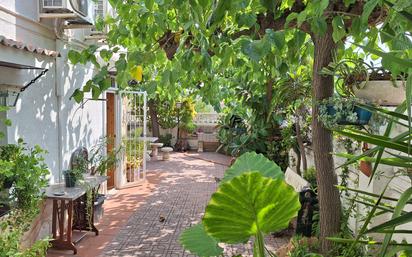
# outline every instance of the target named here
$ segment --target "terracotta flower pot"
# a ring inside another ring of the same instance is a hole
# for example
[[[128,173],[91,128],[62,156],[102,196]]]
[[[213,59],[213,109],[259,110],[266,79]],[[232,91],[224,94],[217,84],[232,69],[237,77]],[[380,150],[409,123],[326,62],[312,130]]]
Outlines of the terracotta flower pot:
[[[368,161],[362,161],[364,160],[360,161],[360,165],[359,168],[362,173],[368,177],[370,177],[372,174],[372,163]]]

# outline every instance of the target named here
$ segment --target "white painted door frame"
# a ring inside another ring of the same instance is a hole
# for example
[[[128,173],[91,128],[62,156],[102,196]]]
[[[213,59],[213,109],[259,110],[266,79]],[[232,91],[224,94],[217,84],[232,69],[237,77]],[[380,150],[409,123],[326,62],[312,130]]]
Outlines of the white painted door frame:
[[[116,147],[122,147],[121,157],[115,173],[115,187],[119,189],[135,186],[140,184],[146,180],[147,144],[146,137],[147,139],[147,93],[140,91],[123,91],[119,90],[117,95],[116,108]],[[128,150],[130,155],[134,154],[134,157],[141,158],[141,164],[137,167],[133,166],[128,169],[127,161],[128,155]],[[134,134],[141,129],[142,130],[140,135]],[[140,141],[143,145],[143,151],[137,148],[141,148]],[[136,107],[133,110],[133,105]]]

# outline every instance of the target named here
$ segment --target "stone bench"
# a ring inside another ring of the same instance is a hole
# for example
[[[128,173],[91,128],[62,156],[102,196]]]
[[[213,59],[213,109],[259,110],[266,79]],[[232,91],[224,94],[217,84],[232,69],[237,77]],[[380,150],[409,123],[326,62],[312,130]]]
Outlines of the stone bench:
[[[169,147],[163,147],[162,146],[161,151],[163,154],[163,161],[169,160],[170,158],[170,152],[174,151],[173,150],[173,148]]]
[[[295,191],[300,193],[301,192],[305,190],[310,188],[310,183],[291,169],[288,167],[285,173],[285,182],[290,185],[295,189]]]

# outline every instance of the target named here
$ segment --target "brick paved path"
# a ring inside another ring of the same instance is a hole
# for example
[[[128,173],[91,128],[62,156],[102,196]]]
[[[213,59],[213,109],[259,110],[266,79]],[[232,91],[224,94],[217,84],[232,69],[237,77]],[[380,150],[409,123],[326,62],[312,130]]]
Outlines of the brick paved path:
[[[152,161],[148,163],[148,173],[159,173],[160,181],[149,196],[145,199],[131,216],[127,223],[107,246],[103,249],[101,257],[124,257],[128,256],[149,257],[170,257],[193,256],[183,250],[178,241],[181,232],[186,228],[200,221],[206,205],[211,195],[216,189],[217,185],[215,177],[222,177],[227,165],[231,159],[222,155],[210,153],[200,154],[179,154],[172,154],[170,161]],[[232,247],[225,249],[225,256],[231,256],[236,253],[245,256],[251,256],[251,244],[247,246]],[[268,243],[273,250],[289,240],[285,238],[268,238]]]

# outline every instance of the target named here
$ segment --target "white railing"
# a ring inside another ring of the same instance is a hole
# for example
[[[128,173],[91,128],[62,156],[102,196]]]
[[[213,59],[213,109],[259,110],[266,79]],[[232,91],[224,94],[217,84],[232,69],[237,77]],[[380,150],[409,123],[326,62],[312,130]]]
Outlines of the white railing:
[[[195,119],[194,118],[194,123],[197,125],[216,125],[218,124],[219,114],[217,113],[197,113]]]

